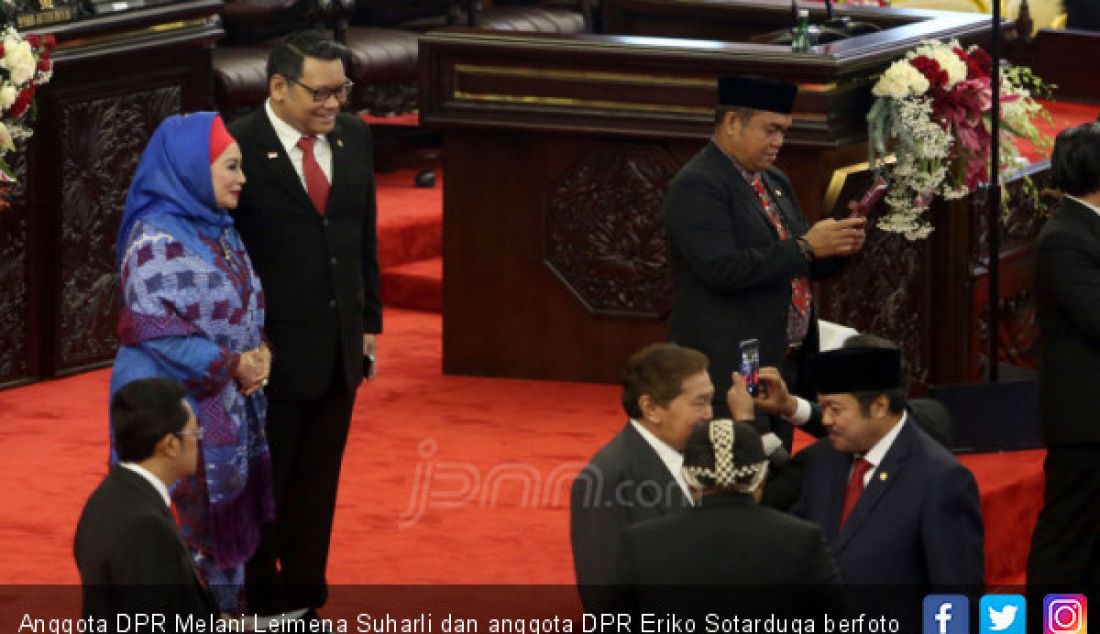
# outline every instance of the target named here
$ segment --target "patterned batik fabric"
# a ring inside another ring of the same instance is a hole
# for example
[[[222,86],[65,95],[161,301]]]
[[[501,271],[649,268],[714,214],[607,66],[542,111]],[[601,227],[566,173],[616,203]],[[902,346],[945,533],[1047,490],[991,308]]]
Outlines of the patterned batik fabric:
[[[185,539],[190,548],[203,556],[205,565],[227,570],[243,565],[259,543],[260,526],[273,517],[273,504],[270,457],[264,430],[267,403],[262,391],[244,397],[233,378],[241,353],[260,346],[264,319],[264,296],[236,230],[227,226],[217,238],[203,238],[201,243],[212,252],[198,255],[149,222],[136,222],[121,261],[122,307],[119,324],[120,347],[112,373],[111,394],[131,380],[153,376],[171,377],[183,384],[205,435],[200,447],[200,469],[196,476],[179,481],[172,493]]]

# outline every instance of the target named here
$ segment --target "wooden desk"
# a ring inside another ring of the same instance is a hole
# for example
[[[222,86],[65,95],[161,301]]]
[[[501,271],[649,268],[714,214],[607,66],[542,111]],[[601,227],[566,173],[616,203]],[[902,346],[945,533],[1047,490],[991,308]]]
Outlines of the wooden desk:
[[[35,133],[25,152],[13,157],[19,181],[10,196],[12,210],[0,213],[0,386],[71,373],[109,363],[115,354],[118,295],[115,255],[116,234],[130,180],[146,143],[158,123],[169,114],[210,108],[210,46],[224,34],[214,16],[222,0],[191,0],[53,26],[38,32],[53,32],[59,40],[53,81],[37,94],[38,112]]]

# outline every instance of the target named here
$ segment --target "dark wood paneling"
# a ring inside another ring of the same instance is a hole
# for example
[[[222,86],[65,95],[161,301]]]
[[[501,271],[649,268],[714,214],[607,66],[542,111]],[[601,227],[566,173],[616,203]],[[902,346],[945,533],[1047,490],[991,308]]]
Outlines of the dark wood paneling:
[[[789,4],[778,0],[704,1],[608,0],[609,11],[630,9],[630,16],[608,14],[610,25],[630,34],[605,36],[547,36],[451,31],[428,34],[421,39],[422,121],[443,131],[446,141],[444,370],[451,373],[599,381],[617,381],[623,359],[643,344],[663,339],[667,332],[668,280],[667,249],[659,236],[660,193],[668,178],[701,147],[711,133],[715,78],[730,73],[764,74],[800,83],[793,125],[777,164],[788,174],[809,220],[842,212],[849,198],[822,204],[834,173],[866,168],[865,121],[873,73],[926,37],[957,37],[977,44],[988,38],[989,24],[985,16],[934,12],[855,10],[859,17],[891,27],[877,34],[818,47],[810,54],[795,54],[781,47],[695,39],[680,41],[648,37],[675,33],[730,38],[749,34],[726,28],[740,20],[742,29],[766,30],[789,20]],[[922,383],[961,382],[978,378],[984,315],[981,227],[970,200],[936,203],[931,211],[936,230],[928,241],[916,244],[876,230],[843,277],[819,286],[817,295],[822,316],[900,341]],[[1007,357],[1027,363],[1031,350],[1030,247],[1042,216],[1018,212],[1008,221],[1002,290],[1007,318],[1002,335]],[[1023,205],[1014,192],[1013,209]]]
[[[13,209],[0,218],[0,385],[9,385],[105,365],[113,359],[118,305],[115,260],[116,234],[129,182],[147,140],[161,119],[175,112],[208,109],[210,102],[210,48],[223,32],[211,15],[222,3],[217,0],[194,0],[50,27],[59,40],[53,81],[38,93],[38,117],[35,134],[26,147],[26,174],[12,194]]]

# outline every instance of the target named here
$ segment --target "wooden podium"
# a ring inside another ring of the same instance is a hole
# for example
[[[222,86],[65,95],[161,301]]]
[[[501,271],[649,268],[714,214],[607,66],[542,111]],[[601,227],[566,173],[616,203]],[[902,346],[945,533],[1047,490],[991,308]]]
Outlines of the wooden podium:
[[[115,260],[116,234],[130,180],[147,140],[161,120],[171,114],[209,108],[211,87],[210,47],[224,34],[215,14],[222,0],[185,0],[54,25],[34,31],[54,34],[58,39],[53,80],[37,94],[38,113],[34,136],[21,154],[11,156],[20,181],[8,195],[13,208],[0,212],[0,386],[63,375],[110,363],[115,353],[119,293]]]
[[[445,194],[444,369],[445,373],[605,382],[617,381],[624,358],[644,344],[666,339],[671,287],[668,247],[661,220],[662,197],[670,177],[710,138],[717,76],[751,74],[787,79],[800,85],[792,127],[779,160],[811,221],[845,204],[866,172],[865,119],[874,75],[925,38],[958,38],[964,43],[984,43],[990,31],[987,17],[971,14],[854,8],[841,14],[879,25],[882,31],[792,53],[787,47],[750,43],[749,39],[791,25],[790,6],[786,1],[611,0],[604,9],[609,35],[542,36],[457,30],[430,33],[420,40],[422,122],[444,131]],[[937,241],[911,247],[885,235],[870,241],[871,258],[855,263],[859,288],[841,288],[845,281],[818,290],[822,315],[902,340],[922,377],[937,379],[966,371],[953,360],[950,368],[935,367],[933,349],[957,347],[969,333],[950,331],[945,341],[932,340],[937,301],[966,302],[966,281],[955,282]],[[863,317],[876,306],[890,309],[890,323],[868,323]],[[932,296],[930,280],[943,278],[954,286]],[[956,231],[937,230],[937,239],[957,240]],[[813,23],[823,19],[823,10],[812,14]],[[909,306],[924,313],[904,314]]]

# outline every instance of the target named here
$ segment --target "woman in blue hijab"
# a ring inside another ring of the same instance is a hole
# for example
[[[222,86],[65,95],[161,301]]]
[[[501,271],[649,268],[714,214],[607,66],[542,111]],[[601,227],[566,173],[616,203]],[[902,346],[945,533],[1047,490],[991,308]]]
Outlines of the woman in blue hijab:
[[[217,114],[205,112],[167,118],[156,130],[142,156],[127,197],[117,245],[123,304],[118,325],[120,344],[111,376],[111,395],[132,380],[154,376],[173,378],[184,386],[202,431],[198,473],[176,485],[172,497],[186,542],[200,571],[226,613],[239,612],[244,565],[259,543],[260,527],[273,517],[270,457],[264,430],[266,402],[262,389],[270,370],[271,353],[263,339],[264,295],[227,209],[235,208],[244,180],[240,150]]]

